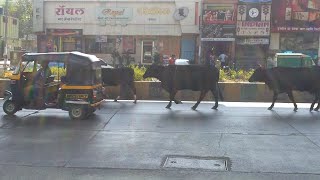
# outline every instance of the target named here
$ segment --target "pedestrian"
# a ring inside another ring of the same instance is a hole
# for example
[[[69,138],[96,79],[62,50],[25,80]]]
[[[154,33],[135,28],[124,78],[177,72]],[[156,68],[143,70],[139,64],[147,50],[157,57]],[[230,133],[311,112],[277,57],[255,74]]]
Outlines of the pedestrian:
[[[222,52],[219,56],[218,60],[219,59],[221,63],[221,66],[222,68],[227,65],[227,62],[228,56]]]
[[[176,59],[174,54],[173,53],[169,59],[169,65],[174,65],[175,63],[175,61]]]
[[[50,63],[47,61],[42,61],[41,63],[40,61],[41,68],[39,69],[34,77],[33,82],[34,92],[33,97],[34,105],[38,107],[44,107],[46,98],[44,97],[45,95],[45,84],[47,83],[48,77],[50,77],[52,73],[48,65]]]

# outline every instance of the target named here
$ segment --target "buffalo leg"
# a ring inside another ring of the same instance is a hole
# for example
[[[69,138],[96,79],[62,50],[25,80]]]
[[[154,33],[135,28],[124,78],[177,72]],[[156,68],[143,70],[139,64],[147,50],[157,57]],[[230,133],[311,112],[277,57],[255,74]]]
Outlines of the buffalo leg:
[[[178,91],[171,91],[170,96],[170,101],[166,107],[168,109],[170,109],[172,104],[172,100],[173,101],[175,96],[177,92]]]
[[[131,89],[133,93],[134,97],[134,102],[132,102],[136,104],[137,102],[136,92],[136,88],[133,86],[135,85],[131,85]]]
[[[175,104],[181,104],[183,103],[179,100],[176,100],[174,97],[173,101],[174,99]],[[170,90],[164,87],[162,88],[165,90],[170,94]]]
[[[317,98],[318,105],[317,106],[314,110],[314,111],[318,111],[320,107],[320,93],[318,93],[318,100]]]
[[[120,95],[118,96],[114,99],[114,102],[117,102],[120,98],[121,96]]]
[[[316,102],[317,103],[319,100],[319,94],[317,93],[315,93],[315,98],[310,107],[310,113],[313,109]],[[318,106],[317,105],[317,107],[318,107]]]
[[[278,92],[275,92],[274,90],[273,101],[271,105],[268,109],[268,110],[272,110],[272,108],[273,108],[278,96]]]
[[[196,109],[205,96],[207,92],[207,90],[202,90],[198,100],[196,104],[192,107],[193,110],[197,110]]]
[[[218,99],[219,95],[219,91],[218,93],[219,89],[214,89],[216,90],[211,90],[211,91],[214,96],[215,100],[215,105],[211,108],[213,109],[217,109],[218,107],[218,101],[219,97]]]
[[[288,91],[287,93],[290,100],[293,102],[294,106],[294,111],[296,112],[298,108],[297,109],[297,105],[295,101],[293,96],[292,91]]]

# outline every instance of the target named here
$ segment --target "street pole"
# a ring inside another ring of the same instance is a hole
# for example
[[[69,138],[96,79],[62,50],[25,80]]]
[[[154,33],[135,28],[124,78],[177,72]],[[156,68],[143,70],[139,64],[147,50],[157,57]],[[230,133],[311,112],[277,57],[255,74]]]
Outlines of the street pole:
[[[6,72],[6,69],[8,58],[7,50],[8,52],[7,45],[7,39],[8,23],[8,0],[6,0],[5,5],[4,13],[5,21],[5,32],[4,36],[5,34],[4,41],[4,55],[3,53],[4,61],[4,72]]]

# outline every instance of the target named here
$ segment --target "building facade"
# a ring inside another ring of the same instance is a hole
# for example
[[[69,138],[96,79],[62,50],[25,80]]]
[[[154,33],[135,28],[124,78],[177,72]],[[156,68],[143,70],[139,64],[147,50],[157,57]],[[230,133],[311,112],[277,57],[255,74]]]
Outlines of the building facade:
[[[271,0],[239,0],[238,5],[237,11],[236,46],[236,57],[235,61],[238,68],[254,68],[260,65],[264,65],[266,61],[268,53],[269,45],[270,30],[271,26],[270,24],[271,16]]]
[[[261,64],[266,64],[266,59],[278,52],[288,51],[305,53],[317,59],[319,54],[320,10],[319,1],[313,0],[217,0],[138,0],[131,1],[123,0],[102,0],[98,1],[80,0],[70,0],[66,1],[54,0],[34,0],[34,30],[37,35],[38,52],[59,51],[71,51],[75,50],[87,53],[95,54],[111,63],[113,52],[127,53],[134,58],[136,64],[149,64],[153,62],[153,55],[157,52],[165,59],[173,53],[180,58],[190,59],[193,63],[205,63],[208,53],[213,53],[217,56],[222,53],[228,54],[230,64],[235,63],[238,68],[253,68]]]
[[[307,54],[317,60],[319,53],[319,43],[320,21],[320,1],[311,0],[305,1],[296,1],[278,0],[272,2],[272,13],[273,15],[272,22],[270,52],[283,52],[288,51]]]
[[[135,63],[150,64],[153,62],[153,56],[156,52],[160,53],[161,57],[165,57],[175,53],[177,57],[189,59],[194,62],[197,60],[198,54],[199,18],[200,5],[199,0],[164,0],[160,1],[148,0],[123,1],[121,0],[107,1],[71,0],[67,1],[49,0],[34,0],[34,30],[37,35],[39,52],[58,51],[71,51],[75,50],[87,53],[95,54],[99,57],[111,61],[112,52],[127,53],[135,59]]]
[[[204,0],[202,7],[202,24],[201,35],[202,55],[204,63],[210,58],[208,54],[213,54],[216,58],[223,53],[229,56],[229,60],[233,60],[235,56],[236,22],[236,13],[238,0],[227,0],[223,1],[219,0]]]

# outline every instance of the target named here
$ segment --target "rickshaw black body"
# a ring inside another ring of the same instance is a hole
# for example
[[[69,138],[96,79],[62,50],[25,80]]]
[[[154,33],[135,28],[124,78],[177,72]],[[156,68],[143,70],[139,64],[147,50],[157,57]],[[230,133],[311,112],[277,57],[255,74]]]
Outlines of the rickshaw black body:
[[[48,108],[55,108],[69,111],[69,114],[72,119],[82,119],[94,112],[103,100],[101,77],[101,61],[95,56],[77,52],[54,52],[50,53],[27,53],[22,56],[22,60],[12,76],[10,80],[10,90],[5,91],[5,101],[3,109],[7,114],[11,115],[22,108],[40,110]],[[62,64],[65,71],[65,74],[50,76],[47,80],[44,86],[44,92],[46,103],[40,106],[33,103],[37,97],[34,94],[35,89],[32,84],[34,76],[37,70],[37,63],[42,61],[54,62],[58,64],[58,71],[60,71],[60,64]],[[32,71],[27,73],[26,69],[32,61],[33,65],[31,64]]]

